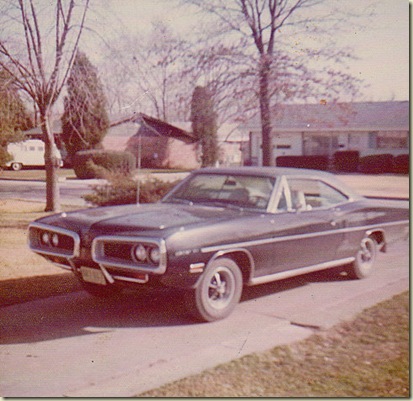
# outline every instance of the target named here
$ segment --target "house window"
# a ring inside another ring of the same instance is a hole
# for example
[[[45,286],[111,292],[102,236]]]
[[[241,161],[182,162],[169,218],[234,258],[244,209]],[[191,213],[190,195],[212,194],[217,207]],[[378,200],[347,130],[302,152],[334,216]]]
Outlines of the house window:
[[[408,137],[405,132],[379,132],[377,138],[377,149],[408,149]]]
[[[349,146],[350,148],[359,147],[360,145],[360,134],[350,134],[349,139]]]
[[[368,147],[371,149],[376,149],[377,147],[377,132],[369,132],[368,137]]]

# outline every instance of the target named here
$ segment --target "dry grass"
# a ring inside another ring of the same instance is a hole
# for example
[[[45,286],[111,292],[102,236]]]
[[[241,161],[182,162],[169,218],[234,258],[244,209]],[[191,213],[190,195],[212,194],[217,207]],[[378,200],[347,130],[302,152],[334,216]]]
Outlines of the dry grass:
[[[0,200],[0,306],[3,306],[39,298],[46,297],[80,289],[79,285],[71,273],[62,273],[62,270],[30,251],[27,245],[27,227],[30,222],[47,214],[44,210],[44,204],[36,202],[30,202],[11,200]]]
[[[33,168],[29,169],[23,169],[19,171],[13,171],[5,169],[3,170],[0,169],[0,179],[23,180],[28,180],[45,181],[46,177],[45,170],[44,168]],[[58,170],[58,178],[76,178],[75,174],[73,169],[62,168]]]

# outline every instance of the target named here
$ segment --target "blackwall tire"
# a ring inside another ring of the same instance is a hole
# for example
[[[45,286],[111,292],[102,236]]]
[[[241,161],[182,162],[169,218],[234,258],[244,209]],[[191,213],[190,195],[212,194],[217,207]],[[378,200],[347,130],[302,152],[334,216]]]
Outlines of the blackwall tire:
[[[238,266],[232,259],[226,258],[218,258],[209,264],[203,273],[195,289],[187,293],[187,306],[196,319],[203,321],[210,322],[222,319],[230,315],[238,303],[241,297],[243,282],[241,271]]]
[[[376,241],[371,237],[366,237],[361,241],[359,250],[357,253],[356,258],[350,268],[349,272],[349,276],[354,279],[362,279],[367,277],[371,274],[374,269],[374,265],[377,257],[378,247]]]

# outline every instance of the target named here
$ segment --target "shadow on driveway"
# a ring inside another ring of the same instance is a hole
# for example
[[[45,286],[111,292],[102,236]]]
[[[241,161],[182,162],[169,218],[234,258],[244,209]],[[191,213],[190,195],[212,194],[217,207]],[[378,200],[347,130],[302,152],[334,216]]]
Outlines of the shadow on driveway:
[[[204,324],[194,321],[187,311],[183,294],[175,290],[154,290],[126,291],[111,299],[98,299],[81,290],[81,286],[70,273],[65,274],[10,280],[0,282],[0,294],[2,294],[2,308],[0,308],[0,344],[32,343],[70,337],[89,335],[125,328],[159,327]],[[349,278],[340,274],[341,268],[306,275],[262,285],[244,288],[241,302],[279,293],[307,285],[313,282],[343,281]],[[9,297],[3,298],[4,293],[9,293]]]

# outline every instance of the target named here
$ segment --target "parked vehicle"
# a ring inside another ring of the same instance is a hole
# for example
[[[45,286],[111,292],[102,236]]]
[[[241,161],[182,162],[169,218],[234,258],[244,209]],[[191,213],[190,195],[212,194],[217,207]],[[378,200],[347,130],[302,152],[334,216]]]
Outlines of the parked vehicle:
[[[45,152],[45,145],[43,141],[38,139],[31,139],[22,142],[9,144],[7,148],[8,153],[12,155],[13,159],[6,163],[6,167],[8,167],[15,171],[21,170],[23,167],[44,166],[45,164],[44,154]],[[60,166],[63,166],[62,158],[59,150],[55,146],[55,151],[56,151],[60,160]]]
[[[193,172],[156,204],[129,205],[95,208],[47,216],[29,225],[29,245],[32,250],[59,266],[72,271],[78,278],[86,290],[97,296],[112,296],[125,285],[152,287],[167,286],[184,290],[189,307],[197,318],[207,321],[222,319],[230,314],[240,299],[243,286],[259,284],[344,265],[353,278],[364,278],[372,272],[378,251],[385,251],[390,243],[408,235],[409,223],[409,208],[393,206],[390,202],[367,199],[353,192],[331,174],[312,170],[280,168],[240,167],[242,168],[201,169]]]

